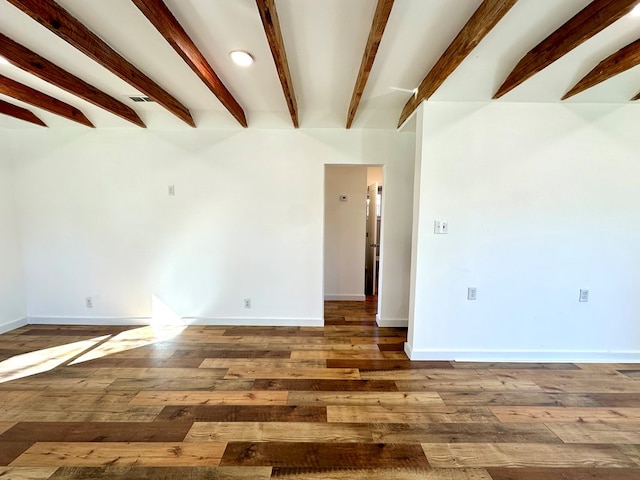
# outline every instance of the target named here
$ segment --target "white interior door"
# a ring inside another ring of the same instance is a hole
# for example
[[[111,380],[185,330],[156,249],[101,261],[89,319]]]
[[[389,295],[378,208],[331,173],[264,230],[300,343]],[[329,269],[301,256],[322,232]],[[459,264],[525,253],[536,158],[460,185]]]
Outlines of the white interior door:
[[[368,193],[369,203],[367,220],[367,224],[366,263],[365,294],[369,295],[373,295],[377,294],[377,267],[379,247],[377,227],[378,195],[378,184],[375,183],[368,186]]]

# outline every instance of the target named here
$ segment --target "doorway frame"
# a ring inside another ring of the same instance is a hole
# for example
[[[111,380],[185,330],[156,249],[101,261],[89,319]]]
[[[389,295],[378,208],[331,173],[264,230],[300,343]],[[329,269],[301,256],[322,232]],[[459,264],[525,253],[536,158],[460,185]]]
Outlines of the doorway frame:
[[[322,185],[323,183],[322,194],[322,279],[322,288],[321,299],[323,307],[325,300],[325,276],[326,254],[326,211],[327,189],[327,167],[361,167],[365,168],[372,167],[378,167],[382,169],[382,183],[383,191],[381,205],[380,239],[379,256],[379,265],[378,286],[376,310],[376,323],[380,324],[380,312],[382,311],[383,299],[384,260],[384,254],[385,234],[384,236],[386,195],[384,193],[384,189],[387,173],[385,164],[353,163],[325,163],[323,166]],[[363,268],[362,286],[364,295],[364,270]],[[366,248],[366,236],[362,246]],[[365,184],[365,189],[369,186]]]

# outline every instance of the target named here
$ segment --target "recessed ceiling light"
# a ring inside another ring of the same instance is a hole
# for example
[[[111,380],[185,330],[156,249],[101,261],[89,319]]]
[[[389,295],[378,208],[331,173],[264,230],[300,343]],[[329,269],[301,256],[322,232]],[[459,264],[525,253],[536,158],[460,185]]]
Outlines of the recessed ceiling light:
[[[11,64],[10,63],[7,59],[1,56],[0,57],[0,64],[7,65]]]
[[[246,67],[251,65],[255,62],[253,58],[248,52],[242,51],[232,51],[229,55],[234,63],[237,65]]]
[[[636,5],[631,12],[631,15],[636,17],[640,17],[640,3]]]

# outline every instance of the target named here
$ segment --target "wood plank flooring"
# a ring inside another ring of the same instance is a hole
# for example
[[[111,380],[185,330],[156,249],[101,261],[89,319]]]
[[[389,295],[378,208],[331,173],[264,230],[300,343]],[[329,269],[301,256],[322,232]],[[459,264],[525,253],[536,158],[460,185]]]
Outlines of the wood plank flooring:
[[[211,480],[265,479],[506,480],[640,480],[640,366],[631,364],[412,362],[402,353],[407,329],[376,327],[374,299],[363,302],[326,302],[324,327],[190,327],[161,334],[147,327],[26,326],[0,336],[0,478],[18,480],[164,479]]]

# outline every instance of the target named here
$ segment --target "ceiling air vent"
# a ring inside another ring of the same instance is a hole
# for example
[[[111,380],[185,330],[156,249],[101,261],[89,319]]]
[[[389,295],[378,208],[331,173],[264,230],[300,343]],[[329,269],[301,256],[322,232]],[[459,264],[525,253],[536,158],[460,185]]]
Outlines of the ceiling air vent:
[[[133,101],[135,102],[152,103],[156,101],[147,96],[131,96],[129,98]]]

